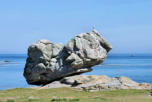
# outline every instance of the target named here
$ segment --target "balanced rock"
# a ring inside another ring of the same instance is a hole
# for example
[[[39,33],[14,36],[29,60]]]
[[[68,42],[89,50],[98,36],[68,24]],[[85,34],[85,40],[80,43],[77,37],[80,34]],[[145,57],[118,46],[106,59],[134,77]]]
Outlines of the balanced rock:
[[[28,56],[24,70],[24,76],[29,84],[33,84],[37,85],[46,84],[60,79],[65,77],[82,73],[92,71],[91,67],[98,64],[102,63],[106,57],[107,53],[112,49],[111,45],[101,37],[99,33],[95,30],[91,31],[93,32],[79,34],[70,41],[64,46],[61,44],[54,44],[50,42],[47,40],[42,40],[38,41],[30,46],[28,50]]]

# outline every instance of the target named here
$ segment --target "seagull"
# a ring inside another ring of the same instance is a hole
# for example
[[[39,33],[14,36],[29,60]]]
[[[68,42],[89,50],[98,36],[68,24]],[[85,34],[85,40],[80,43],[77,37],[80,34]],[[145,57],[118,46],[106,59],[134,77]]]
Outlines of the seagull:
[[[96,31],[94,24],[92,27],[92,32],[97,33],[98,33],[97,30]]]

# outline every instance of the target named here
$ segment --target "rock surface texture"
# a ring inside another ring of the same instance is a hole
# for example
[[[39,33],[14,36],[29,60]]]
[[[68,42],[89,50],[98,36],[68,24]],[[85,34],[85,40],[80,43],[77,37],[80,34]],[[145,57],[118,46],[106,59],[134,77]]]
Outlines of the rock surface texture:
[[[49,84],[42,87],[37,87],[37,89],[42,89],[55,88],[66,87],[70,87],[82,90],[93,91],[108,90],[125,89],[148,89],[148,90],[152,89],[152,85],[147,83],[138,83],[126,77],[122,77],[110,78],[106,76],[102,75],[104,76],[90,75],[75,75],[77,76],[66,77],[60,80],[61,81],[56,81],[54,82]]]
[[[92,70],[91,67],[95,65],[97,65],[103,62],[106,57],[107,53],[112,49],[111,45],[101,37],[99,33],[95,30],[91,31],[93,32],[79,34],[70,41],[64,46],[61,44],[54,44],[50,42],[47,40],[42,40],[38,41],[30,46],[28,50],[28,56],[24,70],[24,76],[29,84],[42,85],[58,80],[65,77],[82,73],[87,72]]]

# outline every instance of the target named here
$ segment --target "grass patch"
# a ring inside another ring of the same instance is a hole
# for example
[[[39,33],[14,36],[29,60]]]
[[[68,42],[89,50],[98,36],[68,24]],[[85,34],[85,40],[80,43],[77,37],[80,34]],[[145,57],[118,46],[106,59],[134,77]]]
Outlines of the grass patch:
[[[38,102],[40,100],[36,99],[28,99],[28,102]]]
[[[16,102],[13,100],[8,100],[5,102]]]
[[[33,89],[25,88],[16,88],[18,89],[14,89],[8,90],[0,91],[0,102],[152,102],[152,98],[148,96],[150,94],[151,90],[122,90],[104,91],[93,92],[83,91],[79,91],[72,88],[66,88],[48,89],[39,90]]]
[[[58,98],[56,99],[52,99],[51,102],[78,102],[80,100],[78,99],[70,99],[62,98]]]

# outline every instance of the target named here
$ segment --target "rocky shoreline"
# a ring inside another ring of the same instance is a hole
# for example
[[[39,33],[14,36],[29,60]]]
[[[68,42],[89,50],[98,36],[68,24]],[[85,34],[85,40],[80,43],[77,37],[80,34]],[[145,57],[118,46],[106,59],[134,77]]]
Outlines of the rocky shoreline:
[[[24,70],[24,77],[25,77],[28,84],[39,85],[43,85],[35,88],[40,89],[56,88],[65,87],[69,87],[78,89],[83,90],[93,91],[106,90],[127,89],[148,89],[148,90],[152,89],[152,85],[147,83],[138,83],[126,77],[121,77],[109,78],[108,76],[86,75],[81,75],[79,74],[91,71],[92,71],[92,67],[96,65],[100,64],[105,60],[108,53],[112,48],[112,46],[94,29],[93,28],[92,32],[83,33],[79,34],[70,40],[66,45],[58,44],[54,44],[47,40],[40,40],[28,47],[28,56]]]
[[[138,83],[132,80],[127,77],[117,77],[111,78],[107,76],[103,75],[102,76],[96,75],[75,75],[77,76],[66,77],[58,81],[55,81],[49,84],[42,86],[38,87],[34,87],[34,88],[39,89],[43,89],[58,88],[65,87],[74,88],[79,90],[96,91],[107,90],[111,90],[128,89],[143,89],[152,90],[152,84],[146,83]]]

